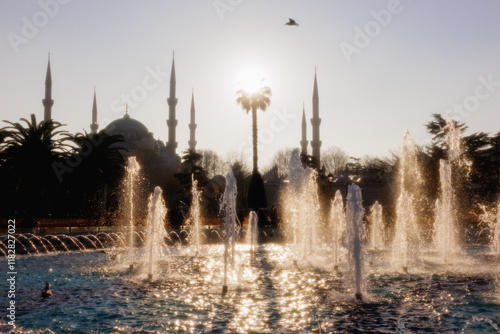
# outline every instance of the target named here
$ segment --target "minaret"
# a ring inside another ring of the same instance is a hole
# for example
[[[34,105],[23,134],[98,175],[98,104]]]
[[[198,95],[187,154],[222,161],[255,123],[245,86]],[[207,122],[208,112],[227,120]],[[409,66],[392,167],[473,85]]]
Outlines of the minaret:
[[[312,150],[312,155],[316,158],[318,169],[321,165],[320,156],[320,148],[322,143],[320,140],[320,130],[321,118],[319,118],[319,103],[318,88],[317,84],[316,69],[315,72],[314,85],[312,103],[313,101],[313,114],[311,119],[312,129],[312,138],[311,142]]]
[[[90,124],[91,132],[92,134],[96,134],[99,126],[97,123],[97,111],[96,94],[96,90],[94,86],[93,108],[92,106],[92,123]]]
[[[50,66],[50,53],[49,53],[47,70],[45,84],[45,97],[42,101],[42,103],[44,107],[44,121],[47,121],[52,119],[51,111],[52,105],[53,107],[54,101],[51,97],[52,87],[51,71]]]
[[[170,82],[170,94],[167,100],[169,107],[169,117],[167,121],[168,131],[168,141],[166,145],[168,152],[175,154],[176,149],[178,145],[176,141],[176,127],[178,123],[176,119],[176,107],[178,100],[176,97],[176,89],[175,66],[174,58],[173,57],[172,64]]]
[[[300,141],[301,149],[301,154],[303,155],[307,155],[307,147],[308,143],[307,138],[307,125],[305,113],[305,107],[303,104],[302,128],[302,140]]]
[[[195,122],[195,115],[194,94],[194,90],[192,93],[191,107],[190,114],[190,122],[189,126],[190,132],[190,139],[188,143],[189,145],[189,149],[193,151],[195,151],[196,143],[197,143],[195,139],[195,131],[197,127],[197,125]]]

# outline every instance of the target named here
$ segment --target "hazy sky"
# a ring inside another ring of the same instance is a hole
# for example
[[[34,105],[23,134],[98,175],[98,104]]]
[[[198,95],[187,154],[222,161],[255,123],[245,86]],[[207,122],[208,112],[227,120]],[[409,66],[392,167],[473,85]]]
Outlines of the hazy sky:
[[[48,0],[32,1],[2,0],[0,4],[0,25],[3,36],[0,45],[0,100],[2,119],[16,121],[34,112],[41,121],[47,54],[50,50],[53,82],[53,118],[65,124],[70,132],[89,131],[94,84],[97,88],[99,128],[124,114],[124,96],[130,96],[129,114],[146,125],[156,138],[167,140],[168,97],[170,68],[174,49],[177,81],[178,154],[187,147],[191,90],[195,94],[198,148],[210,148],[224,155],[229,150],[244,150],[250,154],[251,117],[234,103],[240,73],[252,67],[264,75],[273,93],[270,109],[258,115],[261,142],[259,147],[261,166],[265,166],[277,149],[299,146],[302,106],[305,101],[309,140],[314,72],[316,67],[319,87],[322,148],[338,146],[353,156],[384,155],[397,148],[407,127],[421,145],[430,139],[424,126],[432,113],[452,114],[469,125],[469,132],[482,131],[493,133],[500,131],[500,1],[329,1],[258,1],[254,0],[152,1],[64,1]],[[284,25],[290,16],[301,25],[297,27]]]

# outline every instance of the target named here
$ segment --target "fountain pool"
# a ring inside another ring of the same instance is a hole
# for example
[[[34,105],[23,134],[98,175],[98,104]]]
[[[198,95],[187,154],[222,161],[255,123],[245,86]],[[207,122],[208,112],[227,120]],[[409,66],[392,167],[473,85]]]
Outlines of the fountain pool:
[[[245,229],[253,242],[240,244],[242,230],[236,214],[236,181],[230,168],[226,177],[226,189],[220,205],[224,229],[204,229],[200,223],[199,193],[193,178],[193,203],[190,228],[180,231],[165,231],[166,209],[159,186],[150,197],[148,223],[145,232],[134,229],[132,204],[127,239],[122,232],[73,235],[42,236],[30,233],[16,235],[17,253],[29,253],[16,258],[16,328],[9,327],[4,317],[0,322],[0,332],[67,333],[378,333],[499,333],[500,317],[500,215],[488,218],[491,244],[461,244],[455,236],[461,232],[455,222],[451,167],[460,157],[460,132],[451,130],[449,159],[440,161],[440,195],[437,205],[432,242],[420,237],[415,208],[421,186],[415,143],[407,131],[404,136],[396,226],[391,247],[386,246],[381,207],[375,205],[372,214],[372,244],[366,244],[362,191],[356,184],[349,185],[345,205],[340,191],[335,195],[327,222],[321,218],[316,171],[302,166],[298,149],[293,151],[290,160],[288,183],[283,199],[283,242],[257,244],[256,217],[252,214],[253,227]],[[43,300],[39,295],[46,281],[52,285],[53,298]],[[5,255],[7,249],[4,238],[0,251]],[[2,294],[0,301],[4,306],[10,301]],[[192,245],[182,245],[183,240],[191,240]],[[203,244],[209,240],[217,244]]]
[[[239,276],[229,275],[227,295],[222,296],[224,244],[201,245],[202,251],[194,258],[189,246],[166,246],[168,255],[156,262],[158,275],[149,282],[145,269],[136,264],[131,270],[125,262],[97,251],[81,251],[18,256],[18,290],[16,296],[16,331],[39,333],[150,333],[154,332],[189,333],[325,333],[329,332],[436,333],[448,332],[497,333],[496,327],[500,322],[500,257],[490,252],[486,246],[469,246],[463,248],[464,254],[460,262],[443,265],[437,252],[421,252],[418,263],[412,263],[409,275],[393,269],[390,262],[390,252],[373,252],[368,248],[363,248],[365,262],[373,264],[365,267],[366,282],[362,301],[355,301],[351,285],[343,277],[348,268],[340,264],[339,273],[332,270],[333,252],[324,252],[329,255],[308,257],[293,265],[294,249],[291,244],[258,244],[252,257],[249,245],[236,244],[236,252],[241,269]],[[40,299],[40,293],[46,281],[51,283],[53,295],[50,299]],[[2,319],[0,332],[7,332],[12,328]],[[6,296],[2,294],[0,303],[6,306]]]

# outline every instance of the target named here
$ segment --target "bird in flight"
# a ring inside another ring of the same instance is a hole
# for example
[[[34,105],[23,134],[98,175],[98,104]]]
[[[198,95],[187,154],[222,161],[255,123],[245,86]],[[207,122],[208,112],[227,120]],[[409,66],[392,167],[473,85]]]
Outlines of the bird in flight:
[[[289,22],[285,23],[285,25],[293,26],[294,25],[298,27],[300,25],[293,19],[289,18]]]

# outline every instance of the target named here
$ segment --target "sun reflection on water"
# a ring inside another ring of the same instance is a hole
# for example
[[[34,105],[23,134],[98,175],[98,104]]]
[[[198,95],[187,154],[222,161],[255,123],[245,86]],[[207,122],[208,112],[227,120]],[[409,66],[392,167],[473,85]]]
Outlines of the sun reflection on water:
[[[497,267],[499,259],[475,262],[474,257],[464,261],[475,271],[457,268],[437,269],[430,264],[414,270],[413,274],[405,275],[388,271],[380,259],[368,270],[366,299],[362,302],[354,301],[352,287],[344,282],[342,273],[334,273],[326,257],[306,259],[293,266],[290,248],[277,244],[258,245],[253,255],[248,245],[238,245],[236,266],[230,272],[229,292],[225,296],[221,295],[223,272],[223,245],[203,245],[201,255],[193,256],[186,247],[176,246],[169,249],[168,255],[157,263],[162,273],[149,282],[138,264],[131,270],[125,262],[113,261],[99,253],[75,253],[26,257],[19,261],[27,268],[33,268],[29,275],[21,276],[24,286],[35,286],[40,281],[51,280],[55,294],[45,305],[31,296],[38,295],[38,289],[26,288],[21,293],[20,326],[64,332],[73,328],[84,328],[88,331],[124,333],[128,332],[243,333],[336,332],[367,331],[394,332],[403,325],[412,331],[443,332],[450,330],[459,331],[472,315],[482,315],[500,324],[500,309]],[[54,268],[52,274],[46,268]]]

